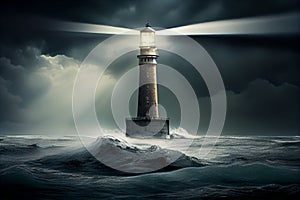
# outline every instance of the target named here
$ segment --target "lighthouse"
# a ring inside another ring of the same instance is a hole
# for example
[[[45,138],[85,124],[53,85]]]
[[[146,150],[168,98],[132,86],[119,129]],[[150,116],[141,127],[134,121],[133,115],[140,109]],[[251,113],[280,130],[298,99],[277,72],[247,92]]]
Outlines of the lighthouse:
[[[157,81],[157,69],[156,71],[158,54],[155,42],[155,30],[147,23],[145,27],[140,32],[140,47],[139,55],[137,56],[139,64],[139,81],[137,113],[137,117],[131,118],[126,118],[126,136],[130,137],[141,138],[166,138],[169,134],[169,118],[160,118],[159,115],[158,104]]]

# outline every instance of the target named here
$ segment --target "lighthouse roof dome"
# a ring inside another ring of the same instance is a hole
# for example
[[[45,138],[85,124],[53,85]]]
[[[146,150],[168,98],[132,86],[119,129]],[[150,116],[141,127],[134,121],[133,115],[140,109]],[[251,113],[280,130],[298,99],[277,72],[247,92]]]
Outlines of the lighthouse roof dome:
[[[141,32],[155,32],[155,30],[148,24],[150,23],[147,23],[144,29],[141,30]]]

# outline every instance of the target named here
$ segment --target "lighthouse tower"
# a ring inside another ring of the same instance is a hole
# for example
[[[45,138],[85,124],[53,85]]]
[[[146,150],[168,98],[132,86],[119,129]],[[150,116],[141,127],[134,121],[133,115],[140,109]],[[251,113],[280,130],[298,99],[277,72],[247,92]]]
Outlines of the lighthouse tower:
[[[157,119],[158,117],[158,99],[157,95],[156,72],[156,67],[157,63],[156,60],[158,56],[157,49],[155,45],[155,31],[147,23],[146,26],[140,33],[140,55],[137,56],[139,60],[139,71],[140,71],[139,75],[140,81],[139,79],[138,107],[138,111],[137,116],[141,118],[146,117]]]
[[[169,135],[169,118],[159,118],[158,106],[157,83],[156,72],[156,68],[158,55],[157,50],[155,43],[155,30],[147,23],[145,28],[140,31],[140,51],[138,56],[139,64],[139,79],[138,102],[137,117],[133,118],[126,118],[126,135],[130,137],[147,138],[157,137],[160,138],[166,138],[167,135]]]

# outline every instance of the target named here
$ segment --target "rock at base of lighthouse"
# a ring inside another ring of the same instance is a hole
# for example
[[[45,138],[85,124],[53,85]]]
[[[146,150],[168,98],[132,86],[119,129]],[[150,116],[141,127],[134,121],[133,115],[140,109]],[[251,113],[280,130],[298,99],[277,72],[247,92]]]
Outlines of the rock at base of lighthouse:
[[[134,138],[157,138],[166,139],[169,135],[169,118],[160,118],[154,119],[146,118],[142,118],[136,117],[138,118],[127,118],[126,121],[126,136]]]

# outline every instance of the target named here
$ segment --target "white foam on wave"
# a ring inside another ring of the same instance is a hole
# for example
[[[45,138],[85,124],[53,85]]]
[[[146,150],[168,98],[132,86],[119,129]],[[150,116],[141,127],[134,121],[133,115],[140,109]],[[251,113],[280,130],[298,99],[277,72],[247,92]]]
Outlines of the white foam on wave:
[[[177,138],[186,138],[191,139],[200,138],[200,136],[195,135],[188,133],[188,131],[181,127],[177,127],[179,128],[172,129],[171,132],[171,139],[172,137],[176,139]]]

